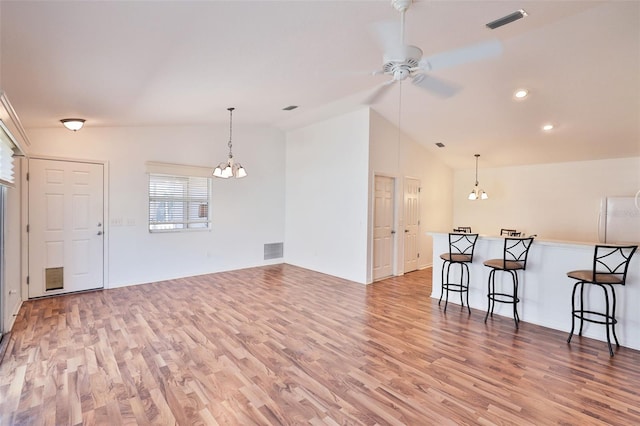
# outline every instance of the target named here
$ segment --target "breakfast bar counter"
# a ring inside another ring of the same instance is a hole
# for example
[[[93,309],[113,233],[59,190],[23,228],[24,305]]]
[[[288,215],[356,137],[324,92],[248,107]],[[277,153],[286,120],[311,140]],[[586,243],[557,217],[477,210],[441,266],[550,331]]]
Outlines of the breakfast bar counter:
[[[592,269],[594,252],[596,243],[557,241],[536,238],[531,246],[526,271],[518,271],[520,284],[518,309],[520,320],[569,333],[572,324],[571,305],[572,289],[576,281],[567,277],[567,272],[580,269]],[[630,262],[626,286],[616,286],[617,303],[616,314],[618,321],[616,332],[621,346],[640,350],[640,255],[636,252]],[[503,257],[504,237],[488,236],[480,235],[477,240],[472,264],[470,264],[469,301],[470,306],[485,313],[487,309],[487,283],[490,269],[482,265],[485,260]],[[448,252],[448,233],[428,233],[433,239],[433,284],[431,297],[439,300],[441,293],[441,272],[443,262],[439,255]],[[494,310],[494,317],[487,320],[488,325],[491,321],[504,321],[513,322],[513,306],[497,304]],[[584,323],[583,336],[606,341],[605,326],[598,324]],[[595,309],[604,309],[602,290],[595,288],[585,292],[585,300]],[[459,308],[451,303],[460,305],[460,297],[450,294],[448,313]],[[508,286],[508,277],[496,276],[496,286],[500,285],[503,278]],[[459,268],[452,268],[451,273],[459,274]],[[571,344],[580,344],[575,336]],[[471,315],[480,315],[474,311]]]

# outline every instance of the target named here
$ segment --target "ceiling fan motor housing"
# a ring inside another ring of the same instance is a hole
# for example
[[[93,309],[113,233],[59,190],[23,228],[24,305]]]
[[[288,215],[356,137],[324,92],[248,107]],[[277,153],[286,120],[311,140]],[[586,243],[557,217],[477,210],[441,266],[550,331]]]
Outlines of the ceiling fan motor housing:
[[[393,75],[395,80],[402,80],[411,74],[412,69],[417,68],[422,55],[422,50],[417,47],[405,45],[400,48],[396,52],[384,54],[384,58],[383,73]]]

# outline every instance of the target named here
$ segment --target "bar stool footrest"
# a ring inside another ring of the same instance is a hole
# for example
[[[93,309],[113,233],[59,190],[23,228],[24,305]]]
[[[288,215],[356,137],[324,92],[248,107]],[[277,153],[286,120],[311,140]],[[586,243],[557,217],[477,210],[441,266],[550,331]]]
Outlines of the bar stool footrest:
[[[520,299],[516,297],[511,294],[501,293],[490,293],[488,294],[487,295],[488,299],[496,302],[503,303],[517,304],[520,300]]]
[[[584,321],[598,324],[609,325],[614,325],[618,323],[617,319],[611,316],[604,313],[592,311],[582,310],[576,310],[572,311],[573,318],[574,317]],[[585,314],[599,317],[604,319],[602,320],[592,318],[585,316]]]

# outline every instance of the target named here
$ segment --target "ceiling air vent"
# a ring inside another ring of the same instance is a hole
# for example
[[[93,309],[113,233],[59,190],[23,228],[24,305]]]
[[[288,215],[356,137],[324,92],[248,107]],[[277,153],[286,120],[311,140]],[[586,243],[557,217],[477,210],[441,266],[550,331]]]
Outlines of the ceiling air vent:
[[[521,8],[520,10],[486,24],[487,27],[491,29],[495,29],[520,19],[527,16],[527,12]]]

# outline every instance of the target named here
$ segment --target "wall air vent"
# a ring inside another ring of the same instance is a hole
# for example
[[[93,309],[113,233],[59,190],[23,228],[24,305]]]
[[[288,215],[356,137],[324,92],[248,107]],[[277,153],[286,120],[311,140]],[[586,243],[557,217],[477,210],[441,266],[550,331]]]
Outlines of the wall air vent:
[[[283,241],[278,243],[270,243],[264,244],[264,260],[277,259],[283,257]]]
[[[486,24],[487,27],[491,29],[495,29],[520,19],[528,15],[526,11],[522,9],[517,11],[498,19]]]

